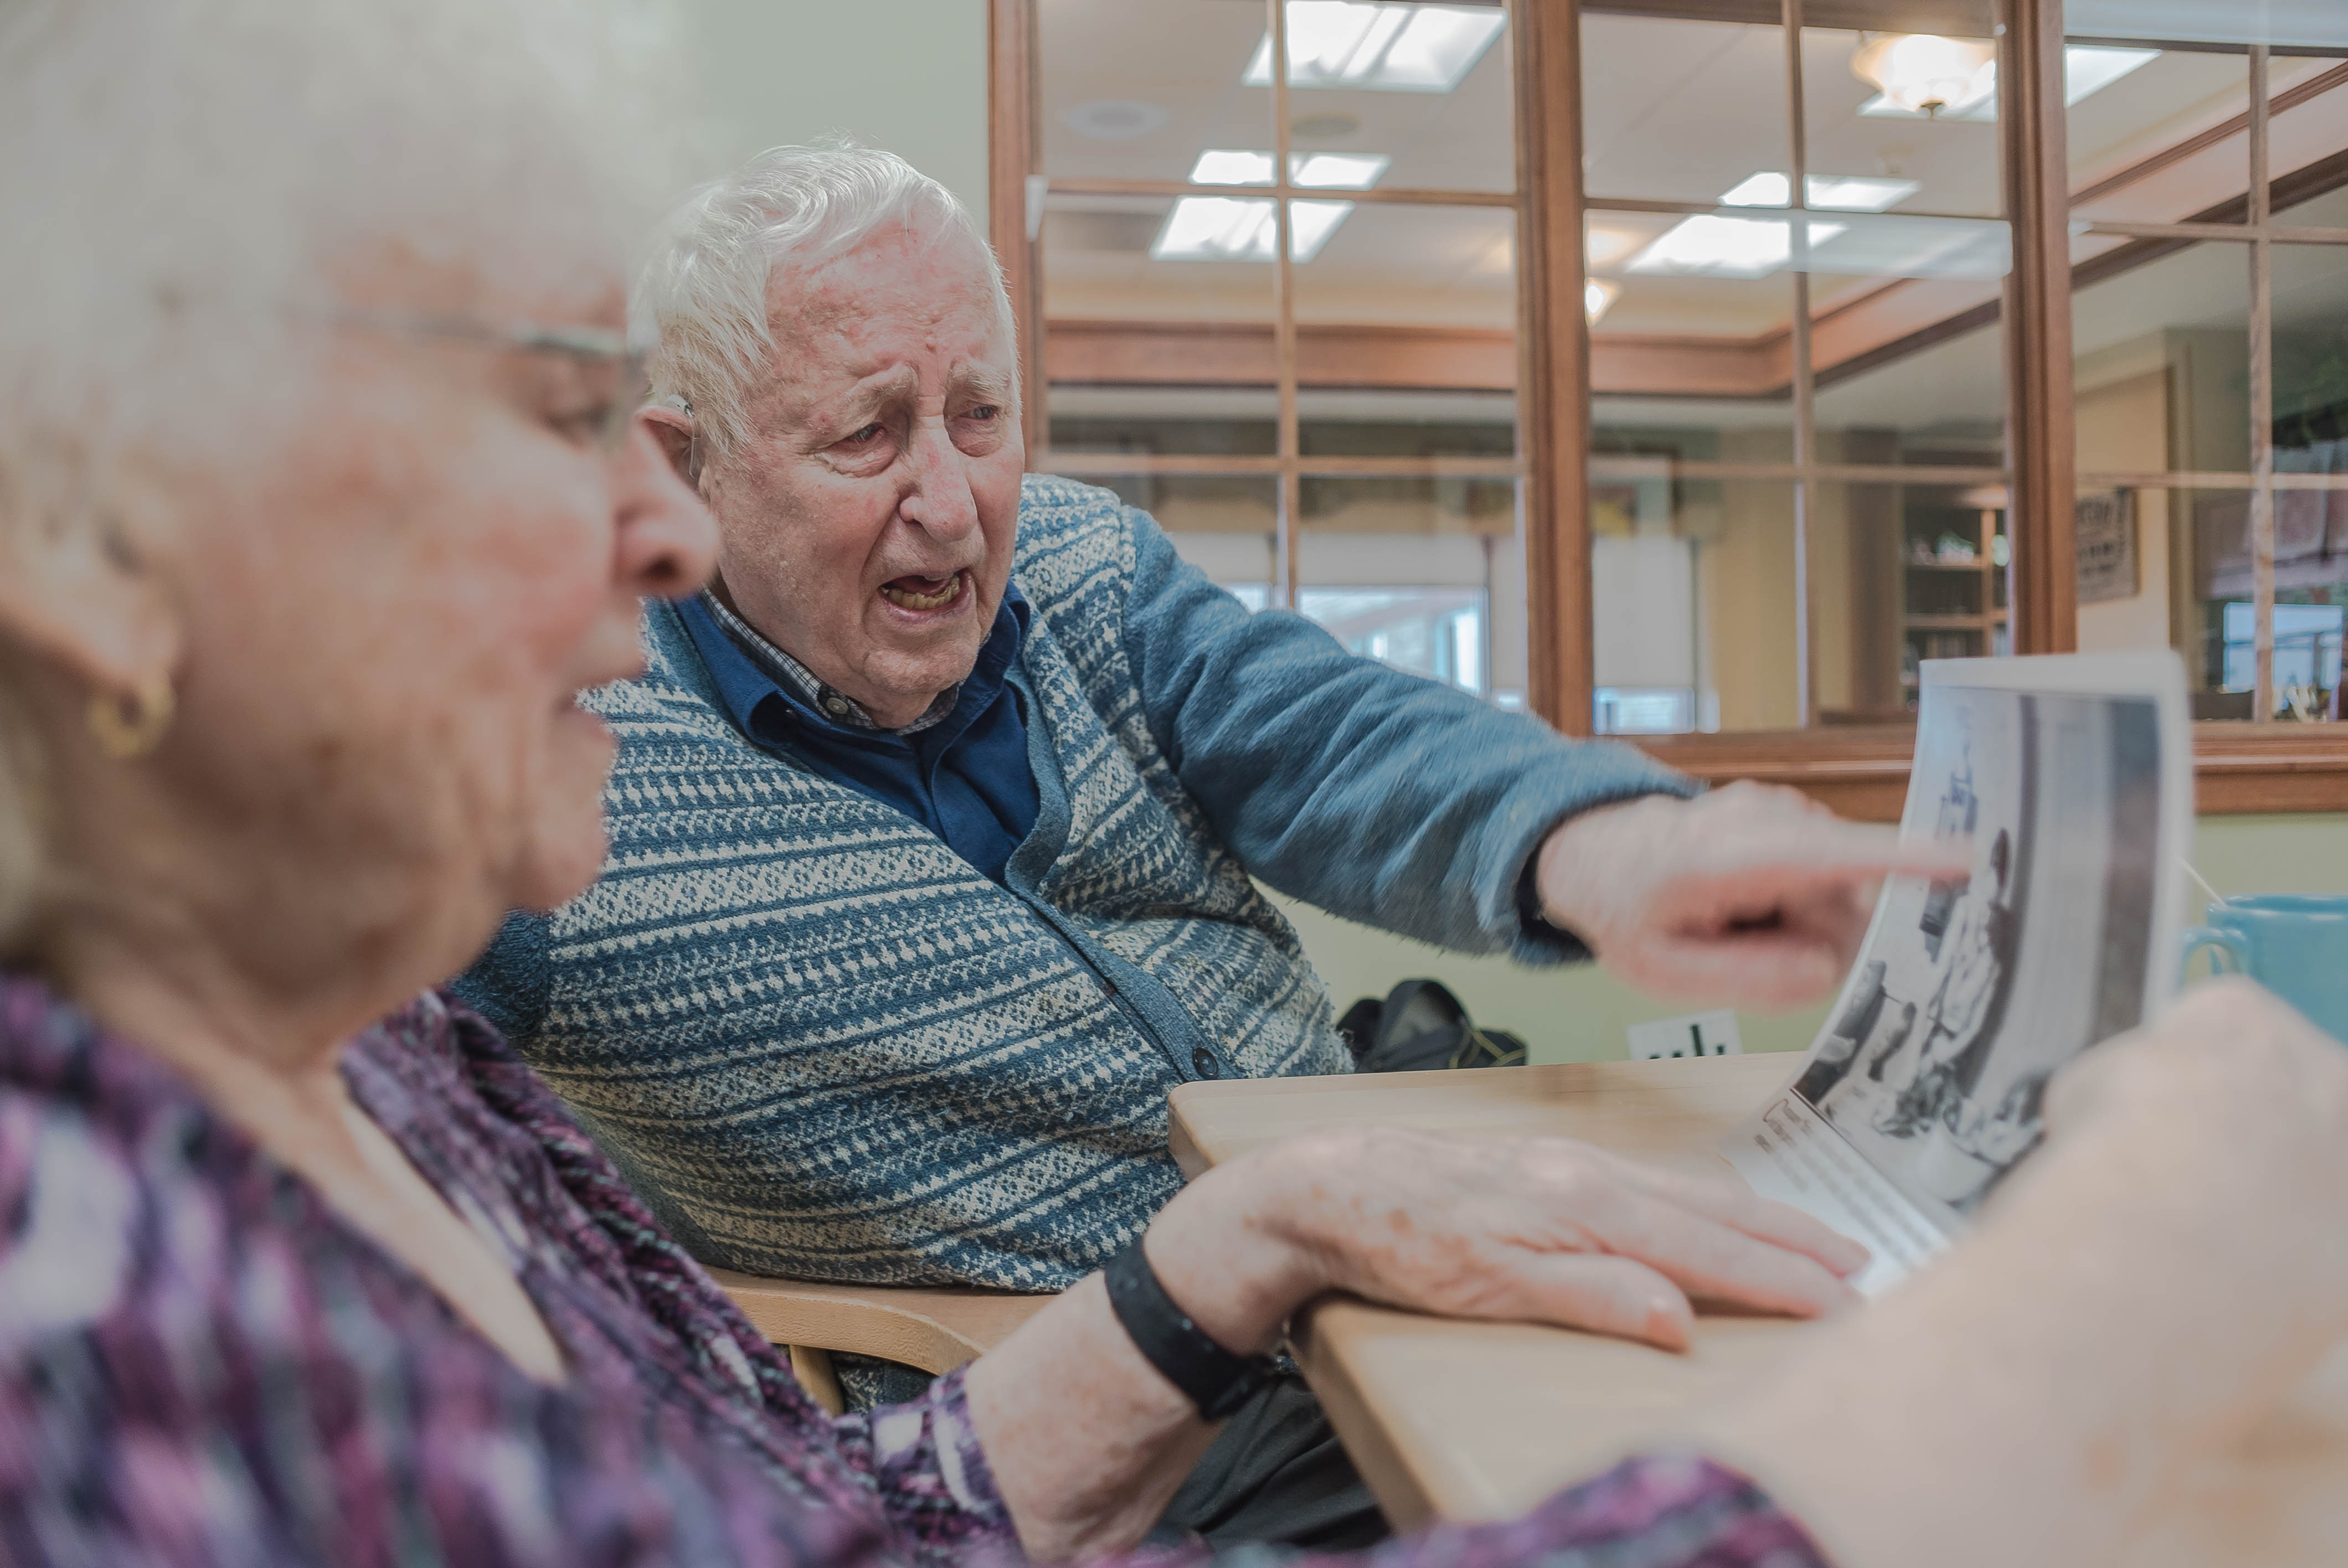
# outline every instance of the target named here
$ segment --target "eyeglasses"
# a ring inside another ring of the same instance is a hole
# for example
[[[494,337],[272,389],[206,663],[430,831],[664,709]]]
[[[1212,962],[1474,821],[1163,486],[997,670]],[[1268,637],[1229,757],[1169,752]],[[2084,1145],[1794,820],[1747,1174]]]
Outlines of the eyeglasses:
[[[382,314],[365,312],[341,312],[332,318],[338,324],[411,337],[469,342],[493,347],[561,355],[602,380],[582,422],[594,446],[607,455],[616,455],[626,444],[633,417],[649,401],[648,350],[617,332],[587,326],[545,326],[529,323],[499,326],[460,316]]]

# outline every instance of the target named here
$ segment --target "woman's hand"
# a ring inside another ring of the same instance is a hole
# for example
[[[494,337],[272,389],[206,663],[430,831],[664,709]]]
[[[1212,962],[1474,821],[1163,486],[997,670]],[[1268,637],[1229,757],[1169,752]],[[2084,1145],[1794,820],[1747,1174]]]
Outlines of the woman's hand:
[[[1182,1253],[1192,1246],[1202,1260],[1231,1255],[1185,1209],[1209,1207],[1223,1189],[1248,1194],[1249,1229],[1285,1243],[1296,1258],[1283,1275],[1279,1316],[1250,1340],[1276,1332],[1278,1322],[1312,1296],[1334,1288],[1388,1304],[1450,1316],[1566,1324],[1682,1348],[1689,1342],[1693,1295],[1802,1317],[1821,1315],[1856,1299],[1845,1279],[1866,1264],[1867,1251],[1797,1210],[1757,1197],[1732,1179],[1708,1180],[1627,1160],[1567,1138],[1473,1141],[1389,1129],[1309,1134],[1237,1161],[1205,1176],[1164,1213],[1149,1236],[1150,1255],[1175,1297],[1198,1311],[1169,1272],[1186,1273]]]

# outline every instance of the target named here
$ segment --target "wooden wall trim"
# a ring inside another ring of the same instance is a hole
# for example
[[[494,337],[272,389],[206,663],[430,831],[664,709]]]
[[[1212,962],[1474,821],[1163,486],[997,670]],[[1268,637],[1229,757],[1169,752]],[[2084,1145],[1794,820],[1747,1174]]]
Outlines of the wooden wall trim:
[[[1565,734],[1584,735],[1591,729],[1591,692],[1594,677],[1588,485],[1591,343],[1583,302],[1585,282],[1580,0],[1520,0],[1510,8],[1520,207],[1519,241],[1520,440],[1528,463],[1523,510],[1527,567],[1530,709]]]
[[[1275,334],[1271,323],[1055,319],[1047,324],[1049,377],[1055,383],[1124,384],[1273,385],[1277,369]],[[1298,374],[1301,385],[1509,391],[1518,374],[1516,333],[1504,329],[1300,323],[1297,332]]]
[[[1900,726],[1660,737],[1638,741],[1641,749],[1669,765],[1714,784],[1742,778],[1796,786],[1847,815],[1865,820],[1897,821],[1901,814],[1915,731]],[[2204,723],[2194,725],[2198,812],[2210,815],[2348,812],[2348,726]]]
[[[2076,648],[2075,392],[2062,0],[2008,0],[2007,27],[1999,40],[2000,151],[2013,245],[2013,267],[2006,282],[2007,447],[2013,496],[2007,524],[2013,545],[2011,588],[2013,652],[2061,653]]]
[[[1036,165],[1037,133],[1032,67],[1035,20],[1034,0],[988,0],[989,79],[988,236],[1004,271],[1021,354],[1022,430],[1031,466],[1049,444],[1045,368],[1048,347],[1044,336],[1040,269],[1026,228],[1027,177]]]

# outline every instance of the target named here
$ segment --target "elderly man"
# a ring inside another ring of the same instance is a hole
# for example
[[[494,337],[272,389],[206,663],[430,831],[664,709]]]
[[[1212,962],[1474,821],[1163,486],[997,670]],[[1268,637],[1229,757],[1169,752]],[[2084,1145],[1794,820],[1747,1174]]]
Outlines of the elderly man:
[[[1893,843],[1781,794],[1739,788],[1706,797],[1629,749],[1563,741],[1538,723],[1347,652],[1301,616],[1249,613],[1181,559],[1152,520],[1100,489],[1023,473],[1016,346],[999,268],[970,220],[945,190],[888,153],[838,148],[773,150],[684,207],[642,283],[638,307],[659,330],[651,422],[720,524],[719,579],[699,598],[647,610],[648,671],[592,699],[622,743],[606,802],[612,846],[600,884],[559,911],[514,917],[466,985],[705,1260],[757,1273],[855,1281],[1064,1288],[1122,1248],[1181,1184],[1166,1148],[1166,1091],[1200,1078],[1340,1072],[1349,1065],[1324,990],[1259,880],[1344,916],[1448,947],[1550,965],[1595,954],[1639,984],[1780,1005],[1822,993],[1845,967]],[[1309,1405],[1276,1389],[1224,1445],[1238,1453],[1181,1517],[1225,1533],[1331,1544],[1361,1539],[1368,1507]],[[1285,1499],[1273,1521],[1233,1500]]]

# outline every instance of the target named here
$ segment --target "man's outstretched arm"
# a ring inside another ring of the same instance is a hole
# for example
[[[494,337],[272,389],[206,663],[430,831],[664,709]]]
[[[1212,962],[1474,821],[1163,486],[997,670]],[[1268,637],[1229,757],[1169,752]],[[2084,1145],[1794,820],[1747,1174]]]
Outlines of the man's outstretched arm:
[[[1180,780],[1253,875],[1272,886],[1342,916],[1461,950],[1500,951],[1540,963],[1591,951],[1643,989],[1766,1006],[1808,1001],[1833,986],[1857,948],[1877,883],[1890,869],[1962,870],[1947,849],[1901,850],[1890,830],[1845,823],[1792,792],[1742,785],[1694,801],[1697,785],[1624,745],[1564,739],[1530,716],[1501,712],[1466,692],[1349,653],[1323,630],[1297,615],[1251,614],[1183,560],[1147,515],[1128,511],[1138,559],[1123,631],[1150,728]]]

